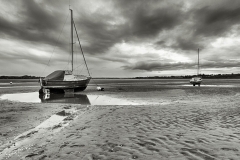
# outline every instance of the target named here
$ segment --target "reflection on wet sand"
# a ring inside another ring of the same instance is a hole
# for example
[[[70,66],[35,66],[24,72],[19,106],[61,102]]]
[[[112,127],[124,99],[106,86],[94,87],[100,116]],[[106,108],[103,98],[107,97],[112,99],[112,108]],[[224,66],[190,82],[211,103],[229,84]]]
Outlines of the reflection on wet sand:
[[[27,93],[23,93],[5,94],[0,96],[0,99],[20,102],[35,103],[66,103],[73,104],[92,105],[136,105],[140,103],[138,103],[131,99],[127,99],[102,95],[95,95],[75,94],[61,94],[57,93],[45,94],[40,94],[37,92],[31,92]]]
[[[39,94],[39,98],[40,98],[42,103],[69,103],[76,104],[89,105],[91,104],[87,96],[88,95],[80,94]]]

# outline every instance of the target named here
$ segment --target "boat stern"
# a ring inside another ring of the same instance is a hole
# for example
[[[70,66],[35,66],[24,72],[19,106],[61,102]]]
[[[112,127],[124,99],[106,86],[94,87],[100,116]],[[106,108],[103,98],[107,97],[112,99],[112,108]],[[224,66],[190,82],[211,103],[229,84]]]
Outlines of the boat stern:
[[[200,85],[202,82],[202,78],[200,77],[193,77],[192,80],[191,78],[189,82],[195,86],[196,85]]]

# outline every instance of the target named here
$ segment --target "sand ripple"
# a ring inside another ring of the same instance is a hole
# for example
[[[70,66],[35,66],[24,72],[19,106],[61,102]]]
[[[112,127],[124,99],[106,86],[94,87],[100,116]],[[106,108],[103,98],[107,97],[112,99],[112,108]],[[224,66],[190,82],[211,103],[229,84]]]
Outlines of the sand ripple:
[[[20,157],[35,159],[65,159],[102,160],[138,159],[142,160],[151,159],[175,159],[179,160],[183,159],[209,160],[230,158],[228,159],[238,159],[240,155],[240,140],[238,124],[240,117],[240,109],[234,107],[230,109],[221,108],[219,109],[213,107],[209,108],[199,104],[198,106],[188,106],[180,107],[179,105],[157,106],[131,106],[127,107],[121,106],[91,106],[86,108],[85,112],[79,111],[80,116],[72,120],[71,124],[59,132],[54,137],[49,134],[46,138],[34,140],[31,145],[34,146],[34,150],[29,149],[24,152],[20,153]]]

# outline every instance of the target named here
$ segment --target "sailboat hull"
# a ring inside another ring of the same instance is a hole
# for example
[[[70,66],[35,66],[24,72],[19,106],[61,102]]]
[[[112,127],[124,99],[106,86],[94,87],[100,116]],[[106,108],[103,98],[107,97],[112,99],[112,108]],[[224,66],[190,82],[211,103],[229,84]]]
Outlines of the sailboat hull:
[[[194,85],[195,87],[195,85],[199,85],[199,87],[202,82],[202,78],[198,77],[193,77],[190,81],[190,83]]]
[[[197,82],[191,82],[189,83],[197,85],[201,84],[201,81]]]
[[[80,91],[84,91],[86,89],[89,82],[91,78],[86,78],[88,79],[73,81],[64,81],[52,80],[44,81],[43,79],[42,85],[42,89],[49,89],[51,93],[52,92],[59,92],[69,90],[71,90],[75,92]]]

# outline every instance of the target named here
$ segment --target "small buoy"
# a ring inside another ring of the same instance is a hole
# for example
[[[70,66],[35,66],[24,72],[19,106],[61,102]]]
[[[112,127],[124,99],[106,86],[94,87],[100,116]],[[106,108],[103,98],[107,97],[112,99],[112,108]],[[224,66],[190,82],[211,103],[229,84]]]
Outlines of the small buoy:
[[[12,84],[12,82],[9,83]]]
[[[99,85],[97,88],[98,91],[104,91],[104,88],[101,88]]]

